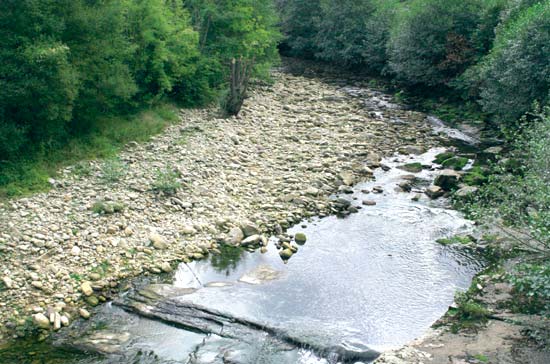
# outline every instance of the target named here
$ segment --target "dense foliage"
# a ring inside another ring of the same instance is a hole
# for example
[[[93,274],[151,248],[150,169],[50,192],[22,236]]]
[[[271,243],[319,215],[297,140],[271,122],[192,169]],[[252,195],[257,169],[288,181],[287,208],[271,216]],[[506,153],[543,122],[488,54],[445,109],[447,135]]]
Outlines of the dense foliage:
[[[116,122],[118,116],[126,117],[145,107],[151,107],[169,97],[185,105],[199,105],[213,100],[227,85],[232,58],[254,59],[254,75],[266,74],[265,70],[277,59],[277,44],[279,37],[275,7],[270,0],[213,0],[207,1],[173,0],[5,0],[0,13],[0,58],[0,187],[19,177],[10,175],[25,161],[61,148],[93,131],[104,127],[105,120]]]
[[[497,124],[505,122],[509,125],[528,110],[534,101],[546,102],[549,93],[550,55],[549,2],[542,0],[425,0],[389,1],[323,0],[311,2],[298,0],[283,0],[279,5],[283,15],[282,29],[286,36],[286,45],[291,48],[288,54],[310,57],[390,77],[397,86],[422,95],[450,95],[455,99],[459,96],[479,103],[482,108]]]

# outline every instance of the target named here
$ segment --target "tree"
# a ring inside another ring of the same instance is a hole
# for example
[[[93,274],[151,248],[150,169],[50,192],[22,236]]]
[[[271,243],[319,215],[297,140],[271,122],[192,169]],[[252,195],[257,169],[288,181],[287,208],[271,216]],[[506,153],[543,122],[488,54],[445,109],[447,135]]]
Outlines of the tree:
[[[399,15],[389,43],[389,69],[398,81],[410,86],[419,85],[434,86],[447,84],[463,72],[476,60],[476,52],[473,36],[478,26],[483,3],[479,0],[415,0],[405,5]]]
[[[308,58],[313,58],[319,51],[316,39],[319,33],[322,16],[321,0],[288,0],[279,2],[279,11],[281,15],[281,27],[286,37],[285,42],[290,49],[289,51],[290,55]]]
[[[549,100],[550,84],[550,3],[541,2],[528,8],[499,30],[494,46],[491,52],[480,64],[468,71],[465,76],[469,81],[472,87],[478,89],[481,98],[480,102],[486,112],[496,115],[496,121],[511,123],[530,109],[534,101],[538,101],[543,104]]]

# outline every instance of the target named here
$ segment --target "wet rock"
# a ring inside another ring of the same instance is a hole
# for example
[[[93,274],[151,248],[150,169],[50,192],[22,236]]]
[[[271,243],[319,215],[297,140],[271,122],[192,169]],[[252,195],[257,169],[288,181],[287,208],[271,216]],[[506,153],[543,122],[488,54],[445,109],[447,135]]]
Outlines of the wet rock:
[[[104,354],[111,354],[120,353],[124,344],[125,344],[129,341],[131,336],[128,332],[122,332],[103,331],[94,333],[81,339],[76,340],[72,345],[76,347],[88,351]]]
[[[343,183],[347,186],[352,186],[354,183],[355,185],[355,178],[352,172],[343,172],[340,174],[340,178],[341,178]]]
[[[79,315],[84,319],[89,319],[91,315],[90,315],[89,311],[85,310],[87,309],[81,308],[79,310]]]
[[[406,146],[399,148],[399,152],[402,154],[410,154],[419,155],[425,153],[426,149],[422,146],[412,145],[408,145],[410,146]]]
[[[436,199],[444,195],[445,192],[441,187],[437,186],[431,186],[427,188],[425,192],[427,196],[428,196],[432,199]]]
[[[245,246],[258,245],[262,242],[262,237],[259,235],[253,235],[244,239],[240,244],[241,246]]]
[[[376,201],[370,200],[363,200],[362,203],[362,205],[367,206],[375,206],[377,204]]]
[[[282,249],[279,254],[282,259],[284,260],[288,260],[293,256],[294,252],[290,249]]]
[[[295,242],[302,245],[306,243],[307,239],[305,233],[296,233],[294,237]]]
[[[97,306],[99,303],[99,299],[95,296],[89,296],[85,298],[86,303],[93,307]]]
[[[410,192],[412,189],[412,185],[410,181],[404,181],[399,183],[398,182],[398,186],[402,191],[406,192]]]
[[[495,147],[491,147],[484,150],[485,153],[492,154],[498,154],[502,153],[503,149],[504,148],[497,146],[493,146]]]
[[[398,167],[399,169],[404,170],[411,173],[418,173],[422,171],[423,167],[421,163],[410,163]]]
[[[281,277],[282,273],[267,265],[261,265],[248,272],[239,279],[240,282],[256,285],[262,284],[266,282],[278,279]]]
[[[450,191],[456,187],[461,179],[461,175],[456,171],[449,169],[441,171],[434,181],[434,185],[441,187],[445,191]]]

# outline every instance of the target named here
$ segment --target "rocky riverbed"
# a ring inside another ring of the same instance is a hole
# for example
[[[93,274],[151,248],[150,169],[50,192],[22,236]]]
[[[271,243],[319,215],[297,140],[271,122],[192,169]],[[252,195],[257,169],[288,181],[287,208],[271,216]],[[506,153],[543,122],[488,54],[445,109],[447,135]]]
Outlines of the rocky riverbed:
[[[179,262],[202,258],[217,251],[220,242],[240,243],[244,238],[257,235],[255,243],[261,244],[268,236],[281,234],[289,226],[305,217],[354,212],[328,197],[336,191],[344,192],[357,182],[369,179],[382,158],[400,150],[414,153],[438,145],[438,138],[424,114],[395,107],[388,96],[364,89],[358,98],[351,88],[284,73],[274,73],[274,85],[258,85],[238,118],[221,119],[211,110],[182,110],[179,123],[145,144],[130,143],[117,161],[93,161],[64,169],[52,183],[50,192],[6,202],[0,210],[0,319],[2,340],[24,335],[28,328],[39,327],[43,336],[81,317],[88,318],[93,307],[106,300],[119,289],[120,282],[128,278],[171,271]],[[369,93],[373,102],[366,105],[363,100]]]

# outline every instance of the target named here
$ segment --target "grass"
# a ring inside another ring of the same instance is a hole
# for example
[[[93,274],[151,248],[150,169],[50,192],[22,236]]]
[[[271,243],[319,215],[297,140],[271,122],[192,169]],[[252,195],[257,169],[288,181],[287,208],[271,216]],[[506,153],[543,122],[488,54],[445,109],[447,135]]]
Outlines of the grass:
[[[153,183],[151,187],[153,191],[158,192],[164,193],[166,195],[175,195],[182,185],[178,180],[179,177],[181,177],[179,173],[167,169],[163,170],[159,170]]]
[[[28,157],[0,165],[0,199],[22,196],[47,190],[51,187],[48,179],[56,177],[57,173],[61,168],[71,165],[75,165],[73,172],[79,176],[85,176],[90,174],[91,170],[87,161],[95,159],[113,159],[125,144],[131,141],[144,142],[150,139],[150,137],[161,132],[169,125],[177,122],[177,107],[171,104],[162,104],[125,117],[117,116],[104,117],[97,120],[92,130],[84,136],[71,138],[63,146],[56,148],[44,148],[32,157]]]
[[[114,202],[110,203],[102,200],[97,200],[92,206],[92,211],[97,214],[105,214],[107,215],[116,213],[121,212],[124,210],[124,206],[120,203]]]

